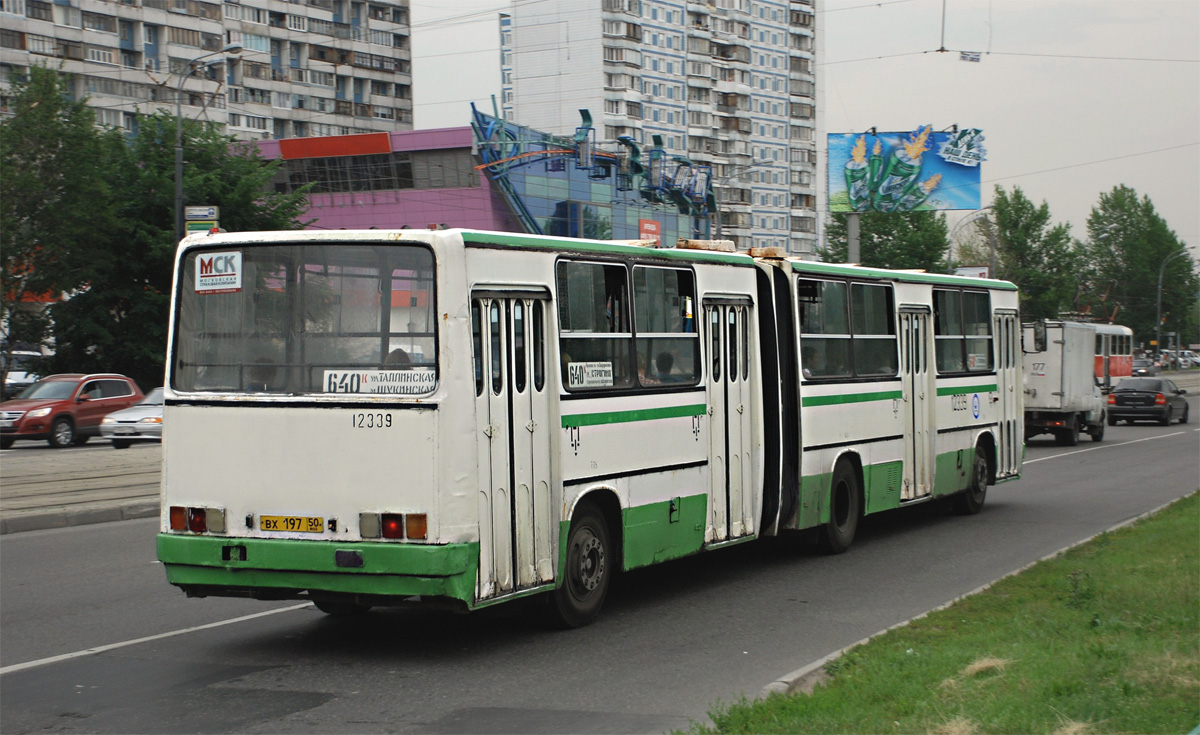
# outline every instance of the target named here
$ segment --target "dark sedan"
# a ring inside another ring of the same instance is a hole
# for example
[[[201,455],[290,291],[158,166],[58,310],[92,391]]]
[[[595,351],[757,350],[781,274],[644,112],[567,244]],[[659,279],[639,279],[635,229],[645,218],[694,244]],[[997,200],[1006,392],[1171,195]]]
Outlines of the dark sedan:
[[[1167,425],[1177,418],[1182,424],[1189,421],[1189,408],[1185,398],[1186,390],[1179,389],[1171,380],[1154,377],[1135,377],[1121,380],[1109,394],[1106,412],[1108,425],[1113,426],[1122,419],[1130,423],[1140,420],[1153,420],[1163,425]]]
[[[1132,375],[1147,377],[1157,375],[1158,371],[1154,362],[1146,359],[1134,359],[1132,363]]]

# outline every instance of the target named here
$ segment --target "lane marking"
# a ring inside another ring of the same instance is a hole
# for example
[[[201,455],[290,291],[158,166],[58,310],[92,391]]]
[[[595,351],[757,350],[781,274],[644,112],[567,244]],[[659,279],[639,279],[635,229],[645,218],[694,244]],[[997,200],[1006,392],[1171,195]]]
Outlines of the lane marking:
[[[1110,443],[1106,445],[1089,448],[1088,449],[1076,450],[1055,455],[1031,460],[1026,460],[1022,463],[1025,465],[1043,461],[1072,456],[1077,454],[1111,448],[1183,435],[1187,431],[1179,431],[1170,434],[1160,435],[1114,444]]]
[[[116,649],[204,630],[215,628],[290,611],[311,607],[312,603],[307,602],[300,604],[248,615],[226,620],[116,643],[99,646],[79,651],[8,666],[0,668],[0,676],[50,664],[105,652]]]

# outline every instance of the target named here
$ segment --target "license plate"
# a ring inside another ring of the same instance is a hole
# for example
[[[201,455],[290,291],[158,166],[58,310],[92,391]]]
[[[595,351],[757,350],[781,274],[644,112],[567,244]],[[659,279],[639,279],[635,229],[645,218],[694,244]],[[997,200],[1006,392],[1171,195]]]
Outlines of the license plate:
[[[276,516],[260,516],[260,530],[264,531],[277,532],[324,533],[324,519],[320,517]]]
[[[15,422],[10,420],[0,420],[0,428],[12,428],[15,424]]]
[[[132,427],[117,426],[114,430],[114,434],[127,435],[132,435],[137,433],[135,429]]]

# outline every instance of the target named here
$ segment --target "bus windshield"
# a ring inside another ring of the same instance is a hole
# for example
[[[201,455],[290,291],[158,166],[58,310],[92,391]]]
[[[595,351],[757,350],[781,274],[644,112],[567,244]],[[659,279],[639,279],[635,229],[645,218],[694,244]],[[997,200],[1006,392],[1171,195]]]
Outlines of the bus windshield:
[[[436,387],[437,375],[433,254],[426,246],[411,244],[368,244],[322,242],[198,250],[187,253],[180,273],[171,384],[178,391],[288,394],[355,393],[428,394]]]

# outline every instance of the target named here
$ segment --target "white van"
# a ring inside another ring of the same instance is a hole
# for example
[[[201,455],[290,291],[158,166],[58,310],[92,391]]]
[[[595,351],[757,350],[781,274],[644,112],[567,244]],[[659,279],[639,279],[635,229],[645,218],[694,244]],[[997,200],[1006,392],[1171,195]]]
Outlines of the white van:
[[[40,353],[32,351],[25,351],[15,350],[8,354],[0,353],[0,360],[4,361],[6,368],[6,372],[3,390],[3,399],[6,400],[13,397],[38,380],[39,376],[31,370],[35,362],[43,357]],[[7,361],[11,358],[11,363]]]

